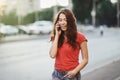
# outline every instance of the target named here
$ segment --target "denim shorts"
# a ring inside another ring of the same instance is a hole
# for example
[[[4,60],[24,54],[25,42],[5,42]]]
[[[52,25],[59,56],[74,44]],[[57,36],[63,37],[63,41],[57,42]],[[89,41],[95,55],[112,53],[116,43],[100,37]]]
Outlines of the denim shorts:
[[[81,76],[80,72],[76,74],[77,75],[73,78],[68,78],[63,76],[68,72],[61,71],[54,69],[53,73],[52,74],[52,80],[81,80]]]

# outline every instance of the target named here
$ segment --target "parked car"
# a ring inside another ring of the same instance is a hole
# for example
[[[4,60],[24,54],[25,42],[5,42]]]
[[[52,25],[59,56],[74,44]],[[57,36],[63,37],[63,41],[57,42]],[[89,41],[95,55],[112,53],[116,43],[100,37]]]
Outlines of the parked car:
[[[28,26],[28,34],[49,34],[51,32],[52,28],[52,26],[53,26],[51,21],[37,21],[32,24]]]
[[[0,32],[1,34],[10,35],[17,34],[19,31],[17,28],[9,25],[4,25],[0,27]]]
[[[19,25],[18,28],[20,33],[27,34],[29,33],[29,28],[28,27],[23,25]]]

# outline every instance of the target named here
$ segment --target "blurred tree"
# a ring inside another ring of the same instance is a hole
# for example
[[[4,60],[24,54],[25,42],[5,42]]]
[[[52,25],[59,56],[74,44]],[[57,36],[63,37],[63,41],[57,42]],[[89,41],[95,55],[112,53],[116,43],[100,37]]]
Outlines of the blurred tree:
[[[54,8],[54,5],[53,7],[44,9],[40,11],[36,12],[38,13],[38,20],[48,20],[53,21],[53,17],[54,15],[53,14],[54,10],[53,12]],[[31,13],[25,16],[23,20],[24,21],[23,24],[27,24],[35,22],[36,21],[35,17],[36,19],[35,14],[37,13],[34,12],[32,13]],[[58,11],[59,10],[64,7],[61,6],[56,6],[58,7]]]
[[[92,2],[92,0],[72,0],[73,4],[73,11],[78,21],[83,22],[81,23],[85,23],[86,19],[87,19],[87,20],[91,18]]]
[[[99,3],[97,5],[97,18],[98,22],[97,20],[98,24],[102,25],[105,24],[109,26],[117,24],[117,20],[116,13],[117,15],[116,5],[114,5],[109,1],[111,0],[99,0]]]
[[[7,25],[16,25],[17,21],[17,16],[15,11],[12,11],[8,14],[4,14],[1,18],[1,22]]]
[[[38,20],[52,20],[53,14],[53,9],[51,8],[48,8],[44,9],[40,11],[38,11],[38,18],[37,16]],[[35,17],[36,19],[35,14],[37,13],[33,12],[31,13],[30,13],[24,17],[24,24],[27,24],[35,22],[36,21]]]
[[[114,5],[109,1],[111,0],[95,0],[96,8],[96,19],[97,25],[101,25],[105,24],[109,26],[114,25],[118,24],[117,23],[117,19],[116,14],[117,14],[116,5]],[[88,23],[88,20],[90,24],[92,20],[91,19],[91,11],[93,7],[92,4],[93,6],[93,0],[72,0],[73,4],[73,11],[78,21],[83,22],[81,23],[85,23],[87,21]]]
[[[96,8],[96,19],[97,25],[101,25],[105,24],[109,26],[114,25],[118,24],[117,23],[117,15],[116,17],[117,11],[116,4],[113,5],[110,1],[111,0],[95,0]],[[75,15],[77,19],[77,21],[80,21],[82,23],[86,23],[90,24],[92,20],[91,19],[91,13],[93,6],[93,0],[72,0],[73,6],[73,12]],[[0,19],[2,23],[9,25],[16,25],[18,24],[17,20],[18,22],[18,19],[15,11],[10,12],[9,14],[5,14],[2,16],[0,16]],[[53,18],[53,7],[49,8],[47,8],[40,11],[38,11],[38,20],[51,20],[52,22]],[[28,14],[27,15],[23,17],[23,21],[22,22],[23,24],[27,24],[32,23],[36,21],[35,16],[35,12]],[[64,7],[58,6],[58,10],[62,8]]]
[[[39,20],[52,20],[53,14],[53,8],[47,8],[39,12]]]
[[[27,24],[32,23],[35,21],[35,13],[29,13],[28,15],[24,16],[23,20],[23,24]]]

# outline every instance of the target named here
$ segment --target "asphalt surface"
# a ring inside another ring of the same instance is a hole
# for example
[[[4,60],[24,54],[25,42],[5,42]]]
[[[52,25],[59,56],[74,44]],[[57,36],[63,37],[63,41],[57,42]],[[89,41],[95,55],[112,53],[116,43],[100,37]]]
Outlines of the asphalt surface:
[[[82,80],[120,80],[120,58],[119,60],[115,60],[112,62],[110,62],[110,63],[98,68],[94,69],[94,70],[87,73],[82,76]],[[94,68],[94,67],[93,66],[93,68]]]

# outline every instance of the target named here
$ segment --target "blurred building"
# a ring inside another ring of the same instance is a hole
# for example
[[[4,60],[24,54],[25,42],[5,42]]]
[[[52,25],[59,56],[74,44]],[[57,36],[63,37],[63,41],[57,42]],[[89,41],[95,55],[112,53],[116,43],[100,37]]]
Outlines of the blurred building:
[[[17,15],[23,16],[29,13],[40,10],[40,0],[1,0],[0,3],[1,4],[7,5],[6,6],[6,8],[4,10],[6,14],[11,13],[9,12],[14,11],[18,14]]]
[[[49,3],[47,4],[44,2],[48,2],[46,1],[42,0],[44,1],[40,0],[0,0],[0,5],[4,5],[5,7],[5,8],[1,10],[3,11],[7,14],[8,14],[12,11],[16,12],[18,16],[24,16],[29,13],[41,10],[42,7],[41,6],[45,6],[43,7],[50,5],[51,4],[51,6],[56,5],[54,4],[59,5],[60,5],[70,9],[72,9],[72,0],[65,0],[67,1],[62,0],[58,1],[60,0],[56,0],[54,1],[54,0],[52,1],[56,4]],[[44,5],[40,4],[43,3],[45,4]],[[56,3],[55,2],[56,1]]]

